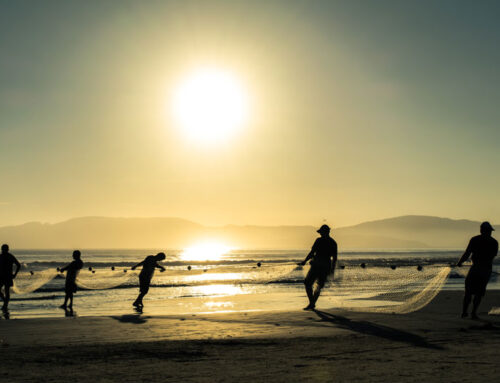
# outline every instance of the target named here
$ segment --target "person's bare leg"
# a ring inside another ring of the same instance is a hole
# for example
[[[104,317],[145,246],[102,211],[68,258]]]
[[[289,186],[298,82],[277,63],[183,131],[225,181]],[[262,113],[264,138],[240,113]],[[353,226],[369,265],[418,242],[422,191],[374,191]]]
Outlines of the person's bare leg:
[[[66,309],[68,300],[69,299],[68,294],[69,293],[65,293],[65,297],[64,302],[60,307],[60,308],[65,309]]]
[[[481,302],[482,298],[483,297],[479,295],[475,295],[473,301],[473,307],[471,315],[472,320],[473,319],[478,319],[477,312],[477,310]]]
[[[316,290],[314,291],[313,298],[313,304],[312,304],[314,307],[321,293],[322,286],[321,288],[321,286],[317,286]]]
[[[2,308],[2,310],[6,310],[8,309],[8,305],[10,300],[10,286],[5,286],[5,292],[3,300],[4,302]]]
[[[145,293],[141,293],[140,296],[139,303],[142,308],[143,305],[143,299],[147,293],[147,292]]]
[[[5,298],[3,292],[1,290],[1,286],[0,288],[0,297],[2,300],[3,306],[2,304],[2,309],[4,309],[5,302]]]
[[[305,310],[309,310],[314,308],[314,300],[313,285],[309,283],[306,282],[305,285],[306,292],[309,300],[309,304],[308,306],[303,309]]]
[[[143,299],[146,294],[145,294],[141,292],[138,296],[136,300],[134,301],[133,305],[137,307],[138,306],[143,306]]]
[[[467,293],[466,292],[463,299],[463,303],[462,318],[466,318],[468,315],[468,308],[470,304],[472,298],[471,294]]]
[[[69,302],[70,302],[68,306],[69,309],[72,309],[73,305],[73,293],[70,293],[69,296]]]

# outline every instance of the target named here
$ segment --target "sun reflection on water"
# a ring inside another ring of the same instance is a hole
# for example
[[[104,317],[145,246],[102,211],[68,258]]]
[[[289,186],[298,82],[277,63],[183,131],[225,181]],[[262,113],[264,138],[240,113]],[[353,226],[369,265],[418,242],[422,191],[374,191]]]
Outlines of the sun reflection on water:
[[[187,282],[228,282],[235,282],[242,281],[249,278],[241,273],[226,272],[228,273],[211,273],[194,275],[190,276],[186,276],[184,280]]]
[[[225,284],[219,285],[215,284],[213,285],[208,285],[196,286],[192,287],[193,294],[197,295],[220,296],[234,295],[243,294],[248,294],[243,288],[233,285],[228,285],[230,284],[224,285]]]

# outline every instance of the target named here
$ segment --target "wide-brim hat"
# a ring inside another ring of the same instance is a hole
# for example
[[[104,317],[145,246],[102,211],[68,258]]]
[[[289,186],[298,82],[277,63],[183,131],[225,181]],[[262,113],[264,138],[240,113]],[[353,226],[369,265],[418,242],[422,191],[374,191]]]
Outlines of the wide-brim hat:
[[[322,225],[317,231],[318,233],[322,233],[325,232],[329,233],[331,229],[330,228],[329,226],[325,224],[326,225]]]

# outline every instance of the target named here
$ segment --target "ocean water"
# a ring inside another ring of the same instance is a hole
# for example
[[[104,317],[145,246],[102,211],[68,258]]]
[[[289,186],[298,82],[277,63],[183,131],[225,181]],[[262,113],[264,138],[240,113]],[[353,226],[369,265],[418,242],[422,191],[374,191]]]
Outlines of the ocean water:
[[[168,258],[161,264],[168,270],[164,273],[156,272],[149,292],[144,301],[144,315],[191,315],[232,311],[295,310],[308,304],[302,281],[308,267],[299,267],[295,264],[305,258],[307,250],[290,251],[286,250],[234,250],[219,254],[188,254],[180,250],[165,251]],[[341,298],[344,307],[370,304],[371,308],[377,305],[388,305],[407,299],[424,288],[442,268],[458,261],[462,250],[427,250],[397,251],[392,250],[350,251],[341,253],[334,279],[326,286],[318,303],[318,307],[328,308],[337,306]],[[130,270],[131,266],[141,261],[145,256],[157,253],[158,249],[139,249],[135,250],[82,250],[83,269],[79,276],[80,285],[87,287],[79,289],[75,296],[73,315],[86,316],[121,315],[134,312],[132,304],[138,293],[138,273]],[[63,316],[69,314],[59,308],[64,298],[64,277],[55,270],[71,261],[71,250],[19,250],[13,252],[23,266],[17,281],[17,287],[29,290],[35,285],[36,290],[28,293],[13,294],[10,306],[10,318],[48,317]],[[460,269],[453,269],[440,288],[462,291],[467,266]],[[500,289],[500,281],[498,277],[500,266],[496,264],[488,289]]]

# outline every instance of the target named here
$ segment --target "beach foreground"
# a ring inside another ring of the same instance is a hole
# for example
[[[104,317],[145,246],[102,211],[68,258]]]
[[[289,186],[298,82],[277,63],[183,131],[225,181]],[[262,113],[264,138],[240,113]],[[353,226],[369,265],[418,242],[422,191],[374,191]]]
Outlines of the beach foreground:
[[[149,316],[145,313],[110,317],[81,317],[0,321],[0,350],[2,357],[1,382],[53,382],[66,380],[107,382],[224,381],[270,381],[274,382],[307,381],[423,381],[438,382],[497,381],[500,377],[497,352],[500,347],[500,317],[486,315],[492,306],[500,306],[500,291],[489,291],[483,302],[480,321],[460,319],[461,292],[442,291],[430,305],[416,313],[401,315],[358,313],[329,309],[312,312],[244,312],[211,314],[191,316]]]

